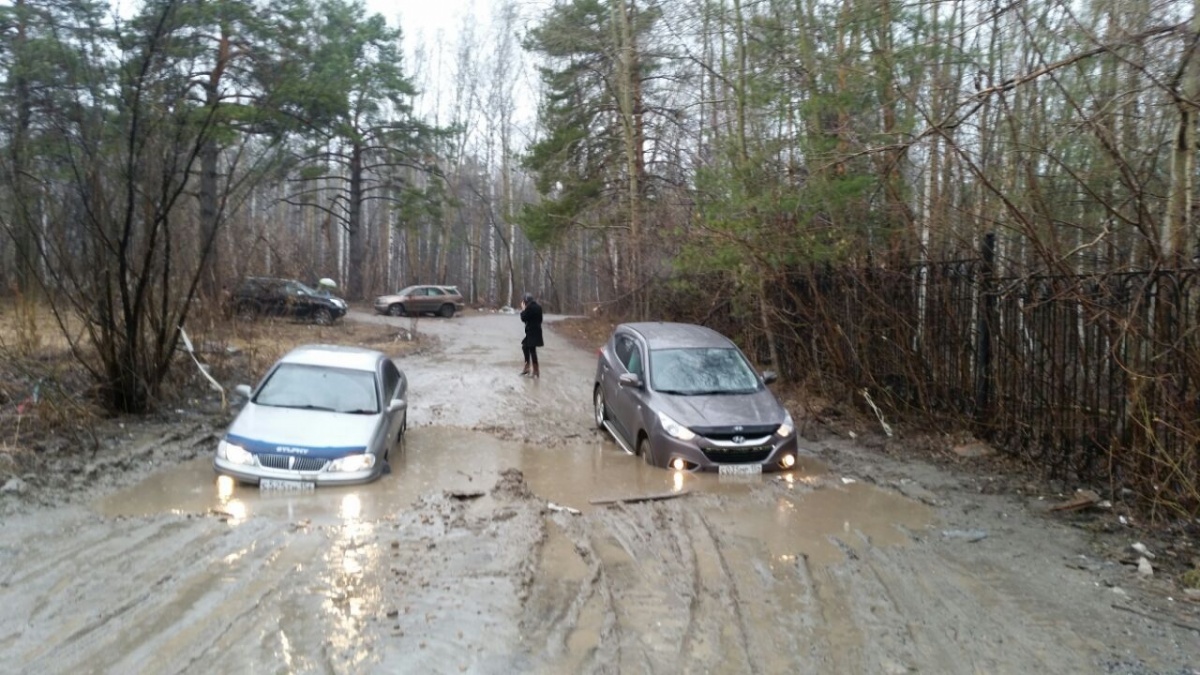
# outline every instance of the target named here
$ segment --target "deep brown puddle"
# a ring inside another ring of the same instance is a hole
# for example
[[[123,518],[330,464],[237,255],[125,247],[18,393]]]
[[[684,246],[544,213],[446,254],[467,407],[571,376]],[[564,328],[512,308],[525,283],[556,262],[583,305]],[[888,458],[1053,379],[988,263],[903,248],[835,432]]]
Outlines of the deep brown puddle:
[[[404,454],[393,461],[393,472],[372,484],[291,492],[264,491],[214,475],[208,456],[156,473],[140,484],[98,501],[96,509],[107,516],[141,516],[159,513],[223,513],[234,522],[257,516],[289,521],[308,520],[319,525],[378,521],[408,507],[422,494],[444,491],[487,491],[498,472],[513,467],[520,469],[533,492],[547,501],[586,512],[595,508],[591,500],[683,491],[727,495],[760,493],[752,503],[723,510],[710,517],[725,531],[761,541],[779,563],[802,554],[815,563],[832,563],[842,556],[833,538],[852,548],[870,542],[886,546],[904,541],[903,528],[920,529],[932,520],[930,509],[909,499],[864,484],[809,489],[807,483],[825,483],[826,466],[809,458],[792,472],[736,479],[710,474],[692,474],[649,467],[602,438],[554,447],[542,447],[500,440],[484,433],[448,428],[417,427],[409,431]],[[770,506],[764,509],[761,489],[770,486]],[[777,489],[782,484],[796,491]]]

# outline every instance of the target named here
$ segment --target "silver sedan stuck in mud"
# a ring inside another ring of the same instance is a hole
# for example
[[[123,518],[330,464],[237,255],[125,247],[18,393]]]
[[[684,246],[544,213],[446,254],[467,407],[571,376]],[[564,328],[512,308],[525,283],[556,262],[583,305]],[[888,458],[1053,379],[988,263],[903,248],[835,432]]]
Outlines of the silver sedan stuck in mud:
[[[279,360],[253,392],[244,384],[238,388],[248,400],[218,445],[214,460],[214,471],[242,482],[280,488],[369,482],[381,476],[406,427],[406,377],[385,354],[374,350],[330,345],[310,345],[297,348]]]

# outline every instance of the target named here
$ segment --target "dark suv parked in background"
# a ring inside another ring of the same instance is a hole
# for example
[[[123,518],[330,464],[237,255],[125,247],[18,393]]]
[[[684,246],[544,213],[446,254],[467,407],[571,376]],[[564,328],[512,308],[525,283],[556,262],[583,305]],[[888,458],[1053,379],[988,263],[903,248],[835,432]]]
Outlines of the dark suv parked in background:
[[[263,315],[292,317],[309,320],[319,325],[328,325],[345,315],[347,308],[345,301],[325,292],[319,292],[298,281],[286,279],[259,277],[247,277],[235,290],[230,301],[237,316],[246,318]]]

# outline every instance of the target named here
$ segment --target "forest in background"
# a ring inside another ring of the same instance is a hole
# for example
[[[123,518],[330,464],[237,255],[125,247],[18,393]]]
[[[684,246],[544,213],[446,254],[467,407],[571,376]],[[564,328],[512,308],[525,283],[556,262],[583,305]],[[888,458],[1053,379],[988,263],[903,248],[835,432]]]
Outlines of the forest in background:
[[[1113,393],[1144,420],[1106,438],[1089,431],[1078,441],[1101,445],[1088,470],[1123,485],[1140,476],[1150,497],[1166,487],[1185,512],[1197,509],[1196,356],[1193,295],[1165,295],[1151,282],[1119,302],[1095,303],[1088,294],[1120,275],[1181,274],[1195,262],[1196,111],[1200,95],[1198,2],[1150,0],[1021,1],[763,0],[561,0],[538,7],[498,1],[484,26],[465,21],[446,81],[416,83],[434,51],[405,51],[403,30],[348,0],[149,0],[121,10],[93,0],[15,0],[0,9],[0,229],[0,289],[22,298],[48,298],[73,319],[59,322],[112,410],[147,411],[172,363],[188,315],[247,274],[336,279],[352,301],[414,283],[455,283],[475,306],[499,308],[531,289],[555,312],[717,321],[755,347],[760,360],[828,389],[890,391],[891,411],[944,412],[946,395],[910,394],[943,385],[868,367],[860,345],[833,359],[811,341],[875,322],[908,361],[907,371],[954,371],[944,388],[974,402],[957,408],[965,422],[980,422],[979,380],[995,376],[980,359],[980,331],[1012,333],[1011,360],[1019,365],[1084,355],[1117,363]],[[873,316],[828,312],[798,279],[819,269],[905,289]],[[953,312],[963,327],[953,359],[933,347],[943,265],[957,260],[976,270],[988,241],[987,279],[972,276]],[[1014,293],[1005,312],[1004,292],[1045,279],[1099,280],[1055,286],[1063,323],[1049,351],[1034,334],[1035,295]],[[536,120],[522,121],[517,83],[530,72],[537,81]],[[1048,415],[1070,410],[1108,419],[1127,414],[1064,397]],[[1020,385],[1067,388],[1047,370]],[[1130,451],[1140,462],[1117,471]]]

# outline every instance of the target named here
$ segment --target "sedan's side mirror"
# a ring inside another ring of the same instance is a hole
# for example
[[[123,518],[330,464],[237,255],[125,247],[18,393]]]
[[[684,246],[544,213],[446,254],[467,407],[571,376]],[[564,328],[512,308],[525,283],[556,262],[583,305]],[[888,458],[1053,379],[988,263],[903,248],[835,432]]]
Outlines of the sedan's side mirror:
[[[778,377],[776,371],[767,370],[762,373],[762,377],[764,384],[770,384],[777,381]]]
[[[389,404],[387,409],[388,413],[392,413],[396,412],[405,408],[407,404],[405,399],[399,398],[395,399],[392,399]]]
[[[642,384],[641,380],[637,374],[631,373],[624,373],[619,376],[618,381],[619,385],[629,387],[640,388]]]
[[[250,386],[246,384],[240,384],[235,387],[234,391],[239,395],[248,400],[252,396],[252,391]]]

